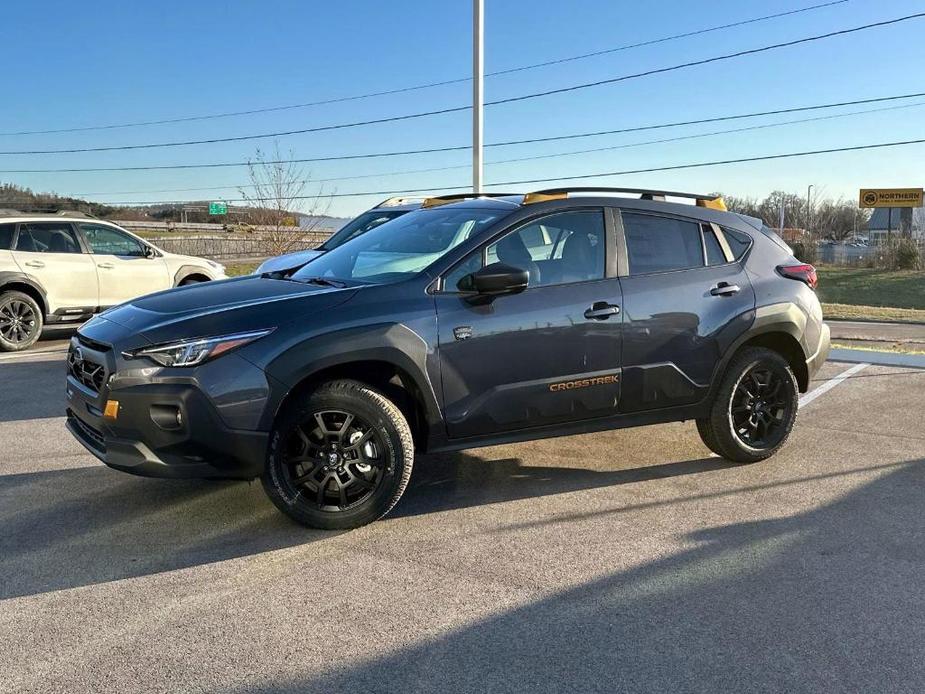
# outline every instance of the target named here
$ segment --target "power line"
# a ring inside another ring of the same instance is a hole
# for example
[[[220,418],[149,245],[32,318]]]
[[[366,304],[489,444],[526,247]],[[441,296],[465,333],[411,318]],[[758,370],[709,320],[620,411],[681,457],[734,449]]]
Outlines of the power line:
[[[488,143],[484,147],[497,147],[549,142],[663,129],[801,112],[925,97],[925,92],[913,93],[770,110],[638,126],[615,129]],[[148,166],[30,169],[16,169],[0,170],[4,174],[61,173],[148,171],[244,167],[254,162],[241,161],[192,164],[152,165]],[[443,147],[320,157],[270,160],[266,164],[310,163],[370,159],[469,150],[469,144]]]
[[[359,100],[382,96],[398,94],[471,81],[471,77],[461,77],[405,87],[303,103],[230,112],[126,123],[41,130],[0,133],[0,137],[81,132],[172,124],[284,111]],[[691,37],[793,15],[846,3],[850,0],[834,0],[832,1],[735,22],[677,34],[573,56],[509,68],[487,73],[487,77],[498,76],[575,61]]]
[[[925,138],[918,139],[813,150],[691,163],[615,171],[590,173],[577,175],[487,183],[487,187],[511,186],[608,177],[698,168],[811,156],[925,144]],[[396,190],[383,190],[341,193],[334,193],[322,196],[326,198],[381,196],[431,192],[435,190],[447,190],[466,187],[466,183],[460,184]],[[191,200],[167,200],[165,201],[113,201],[105,204],[110,206],[157,205],[168,205],[185,204],[199,201]],[[318,199],[318,195],[294,196],[292,200],[309,199]],[[230,203],[255,202],[241,198],[224,200]],[[17,201],[1,201],[0,206],[15,206]]]
[[[657,68],[631,74],[486,102],[485,106],[501,105],[586,89],[713,63],[827,39],[925,17],[925,12],[818,35],[712,57],[661,68]],[[181,141],[100,147],[45,150],[26,150],[0,151],[0,155],[35,155],[116,151],[174,147],[252,140],[336,130],[415,119],[470,110],[470,105],[435,110],[361,121],[270,133]]]
[[[498,160],[485,162],[487,166],[522,162],[633,148],[657,144],[663,144],[760,130],[791,125],[823,121],[889,111],[925,106],[925,101],[917,103],[800,119],[701,133],[593,148]],[[67,196],[81,198],[88,197],[122,195],[140,195],[165,193],[221,191],[231,189],[254,188],[255,184],[238,184],[218,186],[127,191],[103,191],[71,193]],[[332,182],[438,172],[470,168],[470,164],[424,168],[412,170],[384,172],[357,175],[307,179],[299,182],[304,184]]]

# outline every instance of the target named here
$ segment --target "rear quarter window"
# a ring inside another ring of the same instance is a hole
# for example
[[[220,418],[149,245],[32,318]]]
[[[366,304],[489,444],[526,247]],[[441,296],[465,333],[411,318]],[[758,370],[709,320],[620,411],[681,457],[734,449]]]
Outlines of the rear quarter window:
[[[722,230],[728,244],[735,260],[740,260],[751,245],[752,240],[747,234],[726,228],[723,228]]]
[[[0,250],[10,250],[11,248],[13,235],[15,228],[15,224],[0,224]]]

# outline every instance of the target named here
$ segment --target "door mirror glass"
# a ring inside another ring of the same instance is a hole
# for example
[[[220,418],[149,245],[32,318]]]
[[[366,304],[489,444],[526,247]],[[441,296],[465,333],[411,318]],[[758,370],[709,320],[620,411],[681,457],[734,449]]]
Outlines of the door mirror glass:
[[[481,269],[462,278],[458,283],[458,287],[461,291],[474,292],[483,296],[495,296],[522,292],[528,287],[529,275],[527,271],[500,262],[488,265]]]

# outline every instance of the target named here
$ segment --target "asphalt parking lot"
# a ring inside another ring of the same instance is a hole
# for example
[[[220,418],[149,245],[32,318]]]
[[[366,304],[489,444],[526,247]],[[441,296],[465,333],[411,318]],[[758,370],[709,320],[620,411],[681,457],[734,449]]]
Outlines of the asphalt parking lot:
[[[72,440],[63,427],[63,359],[59,343],[45,342],[38,353],[0,359],[0,692],[183,692],[314,691],[322,692],[825,691],[922,692],[925,680],[925,370],[828,363],[812,386],[828,388],[802,408],[791,443],[771,461],[735,467],[709,455],[690,422],[418,458],[411,487],[390,518],[347,534],[305,530],[274,511],[258,484],[146,480],[107,470]],[[825,385],[851,368],[850,375],[833,387]]]

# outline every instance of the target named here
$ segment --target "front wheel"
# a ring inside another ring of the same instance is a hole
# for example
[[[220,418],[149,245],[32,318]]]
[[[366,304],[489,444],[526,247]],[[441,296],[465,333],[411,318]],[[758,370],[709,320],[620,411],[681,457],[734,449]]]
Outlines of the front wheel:
[[[307,396],[290,404],[280,415],[272,431],[266,466],[262,478],[265,491],[279,509],[301,524],[322,529],[345,529],[358,527],[381,518],[397,503],[405,489],[412,470],[414,451],[411,431],[402,413],[392,402],[376,390],[356,381],[340,380],[324,384]]]
[[[794,425],[797,413],[799,393],[796,379],[788,362],[778,353],[765,348],[748,348],[735,356],[730,363],[717,391],[708,417],[697,420],[697,428],[706,446],[720,456],[734,462],[749,463],[766,459],[775,453],[784,445]]]
[[[21,351],[27,349],[36,343],[40,336],[43,328],[43,315],[41,309],[33,298],[22,292],[10,290],[0,293],[0,351],[11,352]]]

